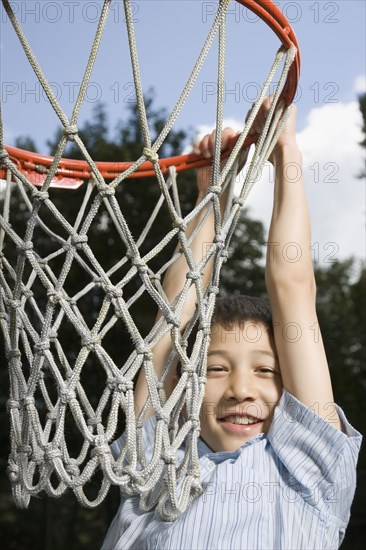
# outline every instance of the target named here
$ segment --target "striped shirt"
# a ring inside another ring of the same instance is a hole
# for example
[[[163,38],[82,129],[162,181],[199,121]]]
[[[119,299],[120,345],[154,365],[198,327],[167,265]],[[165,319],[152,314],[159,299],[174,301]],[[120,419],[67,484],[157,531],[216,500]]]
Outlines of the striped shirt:
[[[205,490],[175,522],[163,522],[155,512],[143,513],[139,511],[139,497],[122,494],[120,506],[107,534],[102,550],[204,550],[213,549],[218,550],[337,549],[341,544],[350,515],[350,509],[356,486],[356,463],[362,437],[348,422],[342,410],[337,407],[342,426],[342,432],[318,416],[285,390],[275,410],[271,427],[267,434],[260,434],[233,452],[212,452],[203,441],[199,441],[199,458],[202,484]],[[155,418],[151,416],[144,425],[144,441],[152,449]],[[117,457],[123,444],[123,436],[111,446]]]

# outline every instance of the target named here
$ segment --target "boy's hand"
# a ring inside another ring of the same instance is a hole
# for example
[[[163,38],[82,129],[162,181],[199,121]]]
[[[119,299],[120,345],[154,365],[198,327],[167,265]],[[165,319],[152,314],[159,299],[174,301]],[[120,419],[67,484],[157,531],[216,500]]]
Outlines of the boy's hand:
[[[296,137],[296,128],[297,108],[293,103],[289,108],[289,116],[277,142],[269,160],[273,165],[276,160],[276,157],[282,152],[285,147],[289,145],[297,148]],[[249,132],[250,135],[257,135],[259,136],[265,124],[265,121],[272,102],[273,96],[268,96],[263,102],[251,129]],[[248,118],[251,111],[250,110],[246,118]]]
[[[214,152],[216,131],[215,130],[210,134],[205,135],[199,142],[194,145],[193,152],[194,154],[202,156],[208,159],[212,157]],[[208,189],[212,182],[212,166],[208,166],[197,169],[197,185],[199,197],[202,198],[206,195]],[[228,147],[230,139],[240,134],[240,132],[236,132],[231,128],[227,127],[222,131],[221,142],[221,151],[225,150]]]

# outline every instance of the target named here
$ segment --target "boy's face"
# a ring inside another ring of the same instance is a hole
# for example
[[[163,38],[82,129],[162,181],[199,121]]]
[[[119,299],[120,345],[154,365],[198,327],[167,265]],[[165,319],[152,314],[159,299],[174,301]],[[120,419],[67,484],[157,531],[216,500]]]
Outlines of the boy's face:
[[[273,339],[268,333],[267,328],[261,324],[248,321],[243,326],[235,325],[229,331],[218,325],[213,327],[207,365],[207,383],[200,416],[201,424],[201,437],[213,451],[233,451],[258,434],[269,431],[273,410],[282,395],[282,382]]]

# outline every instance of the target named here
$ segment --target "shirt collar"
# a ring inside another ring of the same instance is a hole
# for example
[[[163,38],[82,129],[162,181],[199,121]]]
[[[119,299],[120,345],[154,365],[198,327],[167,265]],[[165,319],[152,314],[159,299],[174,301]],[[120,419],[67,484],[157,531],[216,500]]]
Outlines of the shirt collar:
[[[242,445],[236,450],[232,451],[227,451],[213,452],[203,440],[201,437],[198,440],[198,453],[200,458],[204,456],[211,460],[217,464],[229,459],[237,459],[246,447],[248,447],[266,438],[266,436],[264,433],[260,433],[253,438],[246,442]]]

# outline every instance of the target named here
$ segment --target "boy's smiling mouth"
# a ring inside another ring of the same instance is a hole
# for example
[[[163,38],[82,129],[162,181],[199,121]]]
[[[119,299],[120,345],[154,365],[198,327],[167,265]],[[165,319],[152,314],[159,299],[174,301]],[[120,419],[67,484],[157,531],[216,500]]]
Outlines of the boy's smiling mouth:
[[[224,418],[220,419],[220,420],[224,422],[228,422],[236,424],[246,425],[249,424],[254,424],[259,422],[259,419],[256,419],[252,417],[235,415],[229,415]]]
[[[232,431],[244,433],[247,433],[257,428],[263,424],[264,420],[259,418],[254,417],[250,415],[243,414],[232,412],[233,413],[228,413],[217,419],[223,428]]]

